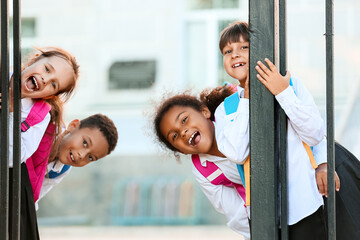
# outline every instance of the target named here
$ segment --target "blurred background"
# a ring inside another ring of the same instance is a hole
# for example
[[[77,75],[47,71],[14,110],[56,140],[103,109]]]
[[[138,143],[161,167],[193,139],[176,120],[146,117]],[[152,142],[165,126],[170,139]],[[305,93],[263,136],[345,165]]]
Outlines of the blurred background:
[[[70,174],[39,203],[38,217],[41,231],[52,228],[56,233],[56,226],[174,226],[225,225],[226,218],[214,210],[194,183],[191,172],[192,167],[188,158],[182,156],[182,164],[177,162],[172,154],[162,150],[156,142],[150,124],[155,104],[166,93],[191,89],[196,93],[207,87],[215,87],[224,81],[237,82],[226,75],[222,65],[222,57],[218,48],[219,32],[233,20],[248,20],[248,0],[155,0],[149,1],[129,0],[22,0],[22,50],[24,56],[36,46],[59,46],[74,54],[80,65],[80,81],[75,95],[66,105],[65,119],[67,123],[76,118],[80,119],[99,112],[108,115],[116,124],[119,134],[119,142],[114,152],[105,158],[82,168],[73,168]],[[359,67],[360,45],[358,41],[360,37],[360,2],[356,0],[335,1],[335,60],[335,123],[336,138],[360,158],[360,78]],[[287,12],[288,68],[293,76],[301,78],[313,95],[322,115],[325,120],[325,8],[323,0],[288,1]],[[232,235],[231,230],[225,227],[223,231]],[[155,232],[145,233],[149,239]],[[200,232],[210,232],[199,227]]]

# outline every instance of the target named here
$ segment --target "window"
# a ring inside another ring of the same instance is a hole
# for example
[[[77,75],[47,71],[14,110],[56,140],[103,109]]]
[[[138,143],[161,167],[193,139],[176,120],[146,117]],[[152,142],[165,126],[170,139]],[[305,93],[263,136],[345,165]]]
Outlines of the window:
[[[186,3],[187,10],[188,9],[194,10],[205,9],[222,9],[235,8],[239,7],[239,4],[240,0],[187,0]]]
[[[22,18],[21,21],[21,37],[24,38],[32,38],[36,36],[36,23],[35,18]],[[13,19],[11,18],[9,22],[9,32],[11,39],[13,36]]]
[[[112,64],[109,70],[109,90],[128,89],[141,89],[150,88],[154,84],[156,76],[156,60],[145,60],[143,61],[122,61],[116,62]]]

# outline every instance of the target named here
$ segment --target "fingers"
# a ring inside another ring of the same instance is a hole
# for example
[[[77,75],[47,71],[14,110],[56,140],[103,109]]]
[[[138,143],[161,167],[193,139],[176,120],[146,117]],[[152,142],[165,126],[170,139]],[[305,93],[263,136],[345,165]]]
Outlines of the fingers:
[[[268,65],[271,71],[277,71],[277,69],[275,65],[267,58],[265,58],[265,61]]]
[[[339,191],[340,187],[340,180],[336,172],[336,170],[334,174],[335,182],[335,187],[336,191]]]
[[[257,62],[258,65],[255,67],[256,69],[259,73],[260,74],[261,74],[263,78],[266,78],[270,73],[270,71],[267,66],[260,61]]]
[[[323,180],[323,178],[321,177],[316,176],[316,180],[319,191],[320,194],[325,195],[325,190]]]
[[[324,194],[326,198],[327,196],[328,191],[326,190],[328,190],[327,181],[327,175],[323,180],[324,190]]]
[[[257,74],[257,77],[260,82],[266,86],[267,82],[260,74]]]

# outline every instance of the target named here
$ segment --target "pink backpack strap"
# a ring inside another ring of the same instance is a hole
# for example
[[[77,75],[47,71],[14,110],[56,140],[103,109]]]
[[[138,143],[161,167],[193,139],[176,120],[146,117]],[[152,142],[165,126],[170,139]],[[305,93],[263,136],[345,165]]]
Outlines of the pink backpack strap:
[[[49,123],[36,151],[35,151],[31,157],[26,160],[26,163],[29,175],[29,178],[32,186],[34,198],[35,202],[38,199],[40,192],[43,180],[45,176],[48,160],[49,155],[52,148],[55,134],[55,126],[53,123]],[[37,101],[33,106],[28,115],[26,119],[21,124],[21,131],[25,132],[31,127],[39,123],[44,120],[44,119],[51,109],[51,105],[43,101]]]
[[[33,155],[28,159],[27,159],[26,163],[28,170],[29,176],[33,191],[34,200],[36,201],[39,197],[40,192],[42,185],[46,172],[48,161],[49,156],[52,148],[55,135],[55,125],[52,123],[50,123],[47,128],[43,137],[37,149]]]
[[[192,161],[197,170],[207,179],[213,184],[216,185],[223,185],[229,187],[235,187],[241,197],[245,202],[246,198],[245,189],[241,184],[234,183],[227,178],[223,173],[219,167],[214,163],[209,161],[207,161],[207,165],[205,168],[201,163],[200,158],[198,154],[193,154],[192,157]]]
[[[37,101],[32,108],[29,113],[26,119],[21,124],[21,130],[22,132],[26,132],[30,127],[35,125],[41,122],[49,112],[51,109],[51,105],[43,101]]]

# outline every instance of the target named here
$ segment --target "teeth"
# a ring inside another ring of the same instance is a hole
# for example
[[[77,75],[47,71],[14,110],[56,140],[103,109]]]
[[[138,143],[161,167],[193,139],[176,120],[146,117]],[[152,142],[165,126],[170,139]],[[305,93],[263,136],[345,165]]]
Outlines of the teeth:
[[[194,132],[191,136],[188,142],[189,144],[190,146],[193,138],[197,132]]]
[[[38,86],[38,84],[36,80],[35,77],[32,77],[32,79],[36,87],[36,89],[40,88]]]
[[[239,67],[240,66],[244,66],[244,63],[238,63],[234,65],[233,64],[233,68]]]
[[[25,89],[26,87],[27,91],[31,92],[35,90],[31,89],[29,89],[25,83]]]
[[[72,153],[70,153],[70,157],[72,161],[74,161],[74,157],[73,157]]]

